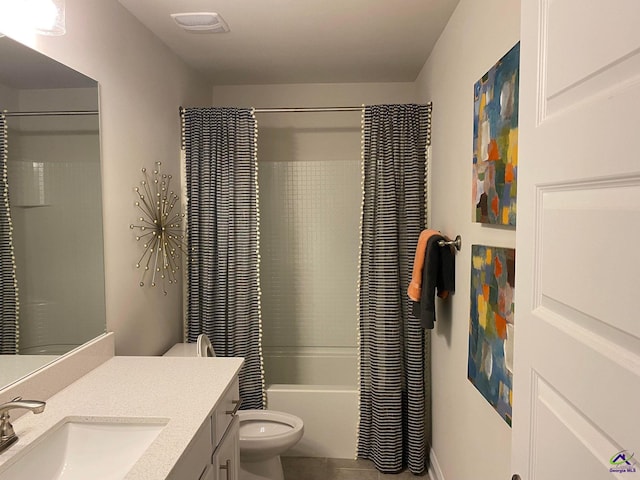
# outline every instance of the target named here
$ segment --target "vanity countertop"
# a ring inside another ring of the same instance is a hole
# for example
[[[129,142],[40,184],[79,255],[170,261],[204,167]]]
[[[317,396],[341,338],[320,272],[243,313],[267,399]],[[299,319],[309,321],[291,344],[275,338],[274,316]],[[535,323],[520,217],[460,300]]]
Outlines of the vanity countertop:
[[[126,480],[164,480],[187,447],[201,425],[216,406],[244,361],[239,358],[161,357],[114,357],[48,399],[45,411],[38,415],[29,413],[14,421],[14,429],[20,438],[18,442],[0,455],[0,467],[24,449],[29,448],[29,444],[67,417],[88,417],[94,420],[104,419],[114,421],[118,418],[142,420],[168,420],[167,424],[127,475]]]

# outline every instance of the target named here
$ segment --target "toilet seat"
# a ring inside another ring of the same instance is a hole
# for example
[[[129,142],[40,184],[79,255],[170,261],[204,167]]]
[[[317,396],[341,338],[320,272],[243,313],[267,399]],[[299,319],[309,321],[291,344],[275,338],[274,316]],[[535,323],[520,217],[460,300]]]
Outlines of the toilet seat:
[[[303,434],[303,421],[298,417],[287,413],[269,410],[239,410],[238,414],[240,423],[240,444],[241,456],[248,458],[265,457],[282,453],[299,441]]]
[[[253,420],[247,419],[242,421],[241,433],[241,437],[246,440],[247,439],[257,437],[264,438],[288,433],[292,428],[291,424],[287,424],[276,421],[268,420]]]
[[[281,412],[270,410],[241,410],[238,412],[240,419],[240,439],[249,439],[257,437],[264,438],[268,438],[288,433],[292,430],[296,431],[302,429],[303,423],[301,419],[293,415]],[[258,425],[264,425],[269,431],[257,431]]]

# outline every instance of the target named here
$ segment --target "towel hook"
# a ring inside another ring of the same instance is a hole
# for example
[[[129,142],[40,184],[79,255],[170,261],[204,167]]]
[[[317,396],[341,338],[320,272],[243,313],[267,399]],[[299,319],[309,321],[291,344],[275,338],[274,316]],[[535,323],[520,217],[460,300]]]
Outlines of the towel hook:
[[[455,250],[460,251],[461,247],[461,242],[462,240],[460,235],[457,235],[453,241],[439,240],[437,244],[441,247],[454,245],[453,246],[457,249]]]

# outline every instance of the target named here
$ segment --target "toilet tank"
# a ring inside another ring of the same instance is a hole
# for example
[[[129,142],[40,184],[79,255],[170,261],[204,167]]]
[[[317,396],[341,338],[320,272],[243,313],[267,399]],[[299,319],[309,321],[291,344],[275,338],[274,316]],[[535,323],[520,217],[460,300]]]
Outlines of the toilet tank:
[[[197,343],[177,343],[166,352],[163,356],[186,357],[194,357],[198,356]]]
[[[197,342],[193,343],[177,343],[162,356],[202,357],[216,357],[215,352],[209,338],[204,334],[200,334],[197,339]]]

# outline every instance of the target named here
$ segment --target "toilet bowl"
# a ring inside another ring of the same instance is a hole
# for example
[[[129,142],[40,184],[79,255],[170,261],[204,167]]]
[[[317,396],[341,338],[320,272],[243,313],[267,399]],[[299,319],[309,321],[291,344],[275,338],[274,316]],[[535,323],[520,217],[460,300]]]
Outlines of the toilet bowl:
[[[303,422],[299,417],[281,412],[269,410],[240,410],[236,413],[239,418],[240,476],[238,480],[284,480],[283,472],[280,459],[280,455],[295,445],[303,436]],[[178,343],[163,355],[167,356],[183,356],[216,357],[215,352],[209,339],[204,333],[197,337],[197,343]]]
[[[268,410],[240,410],[238,413],[240,425],[240,480],[284,480],[280,457],[285,452],[292,447],[302,438],[304,429],[303,422],[300,418],[293,415],[281,412]]]

